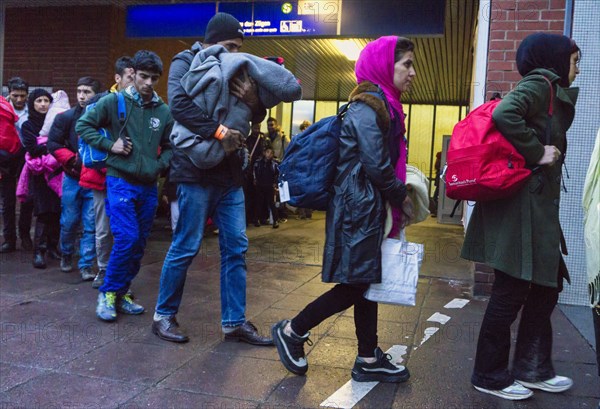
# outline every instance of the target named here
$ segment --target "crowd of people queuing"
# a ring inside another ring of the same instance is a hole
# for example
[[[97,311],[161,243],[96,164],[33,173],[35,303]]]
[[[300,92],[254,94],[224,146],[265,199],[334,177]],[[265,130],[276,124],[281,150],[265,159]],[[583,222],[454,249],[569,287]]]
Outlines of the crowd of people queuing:
[[[48,258],[60,260],[60,270],[70,272],[76,259],[81,278],[97,288],[96,316],[103,321],[115,321],[119,314],[142,314],[146,309],[135,301],[129,288],[138,273],[158,203],[157,179],[168,176],[165,189],[171,209],[173,239],[163,264],[151,331],[163,340],[182,343],[190,339],[176,319],[182,300],[187,272],[202,243],[208,218],[218,227],[221,262],[221,323],[224,339],[277,348],[283,366],[295,374],[305,374],[308,367],[303,345],[310,342],[310,329],[332,315],[353,306],[359,350],[351,374],[355,381],[403,382],[409,378],[408,368],[393,363],[377,344],[377,304],[362,297],[368,285],[381,281],[380,245],[383,237],[398,237],[413,215],[405,184],[407,148],[401,96],[415,80],[414,42],[402,37],[384,36],[366,45],[356,64],[356,87],[342,128],[338,173],[348,175],[338,184],[327,212],[322,281],[337,284],[292,318],[274,324],[271,336],[263,336],[246,317],[246,225],[278,227],[288,216],[285,206],[276,207],[278,166],[290,141],[273,117],[266,120],[267,134],[260,132],[267,110],[259,95],[256,77],[236,76],[229,84],[228,98],[237,98],[247,107],[244,121],[251,124],[249,136],[203,112],[185,88],[182,81],[199,54],[216,45],[231,53],[239,53],[245,36],[238,20],[226,13],[217,13],[208,23],[204,39],[173,57],[168,76],[168,106],[153,89],[163,74],[163,63],[156,53],[145,50],[117,59],[112,89],[102,92],[99,81],[86,75],[77,81],[77,100],[71,108],[63,90],[52,94],[41,88],[30,90],[27,82],[17,76],[8,81],[8,100],[0,97],[2,141],[2,208],[4,239],[0,252],[15,252],[18,234],[22,250],[33,250],[33,267],[46,268]],[[567,273],[558,248],[561,240],[556,201],[560,186],[560,167],[551,167],[563,157],[566,132],[573,118],[575,95],[568,89],[578,72],[579,48],[567,37],[542,34],[526,38],[516,55],[520,73],[531,80],[507,96],[494,115],[497,124],[532,164],[548,167],[539,176],[548,180],[544,194],[533,197],[529,190],[511,200],[477,205],[465,239],[464,257],[493,265],[497,277],[481,330],[472,381],[477,390],[513,400],[531,397],[531,388],[560,393],[572,385],[571,379],[555,374],[550,354],[552,335],[549,318]],[[521,242],[520,246],[540,253],[524,272],[523,262],[482,253],[481,236],[499,246],[513,246],[524,228],[543,229],[544,247]],[[209,168],[200,168],[186,150],[173,146],[171,136],[175,123],[192,132],[197,140],[223,152],[224,159]],[[548,94],[546,83],[535,77],[545,75],[556,89],[558,101],[553,121],[553,146],[543,146],[535,134],[543,134]],[[108,154],[105,169],[85,167],[78,151],[79,139]],[[523,308],[513,370],[508,369],[510,325]],[[522,203],[534,200],[534,212],[525,219]],[[125,98],[125,117],[120,117],[118,92]],[[311,209],[298,209],[298,218],[312,218]],[[391,223],[386,223],[386,202],[392,206]],[[18,223],[15,216],[16,198],[21,202]],[[35,218],[34,238],[29,237],[33,214]],[[109,138],[98,132],[99,128],[107,129]],[[311,125],[305,120],[300,130]],[[546,53],[552,44],[555,52]]]

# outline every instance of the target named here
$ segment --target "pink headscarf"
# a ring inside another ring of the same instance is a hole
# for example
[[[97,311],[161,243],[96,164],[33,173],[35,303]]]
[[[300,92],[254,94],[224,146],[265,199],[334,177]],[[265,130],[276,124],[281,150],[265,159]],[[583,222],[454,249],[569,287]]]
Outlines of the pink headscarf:
[[[401,92],[393,85],[395,58],[395,50],[398,37],[394,36],[384,36],[367,44],[360,54],[355,66],[355,73],[358,85],[365,81],[369,81],[379,86],[383,91],[390,106],[394,109],[390,112],[393,118],[395,118],[394,110],[399,113],[402,113],[402,105],[400,102]]]
[[[369,81],[377,85],[382,89],[391,108],[390,113],[391,118],[396,118],[396,114],[400,116],[399,120],[400,126],[398,130],[400,143],[399,158],[395,166],[395,173],[397,178],[404,182],[406,181],[406,163],[407,155],[406,142],[404,136],[406,130],[404,122],[406,117],[400,100],[401,92],[393,85],[395,58],[395,50],[398,37],[394,36],[385,36],[367,44],[360,54],[355,67],[355,72],[358,84],[364,81]],[[400,209],[393,208],[392,213],[393,225],[389,237],[394,237],[398,235],[402,219],[402,213]]]

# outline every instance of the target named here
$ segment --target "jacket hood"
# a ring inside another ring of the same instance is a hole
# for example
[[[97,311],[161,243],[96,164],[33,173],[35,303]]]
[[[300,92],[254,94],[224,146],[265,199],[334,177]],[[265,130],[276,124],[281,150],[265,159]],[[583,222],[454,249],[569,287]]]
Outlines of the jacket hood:
[[[139,106],[144,106],[149,105],[153,107],[157,107],[164,104],[164,102],[157,93],[153,90],[153,96],[151,102],[144,102],[141,97],[141,96],[132,84],[125,89],[125,90],[121,91],[124,95],[126,99],[130,100],[135,103]]]

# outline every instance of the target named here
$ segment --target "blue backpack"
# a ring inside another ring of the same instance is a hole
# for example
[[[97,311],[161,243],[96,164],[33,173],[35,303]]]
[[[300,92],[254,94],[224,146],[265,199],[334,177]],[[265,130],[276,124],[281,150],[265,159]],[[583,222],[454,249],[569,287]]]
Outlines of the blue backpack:
[[[284,158],[279,166],[279,186],[287,181],[290,197],[289,203],[293,206],[318,210],[326,210],[329,202],[336,172],[339,155],[339,140],[343,118],[350,104],[348,103],[343,106],[336,115],[325,117],[294,137],[291,141],[286,150]],[[339,178],[343,179],[344,175]]]
[[[79,137],[79,152],[83,165],[88,168],[101,169],[106,167],[106,161],[108,157],[108,152],[102,151],[95,148],[90,145],[83,139]],[[125,125],[126,111],[125,99],[122,93],[118,92],[117,94],[118,108],[118,116],[121,126]],[[111,139],[109,131],[105,128],[101,128],[97,131],[106,138]],[[93,103],[86,106],[86,113],[95,107],[96,103]]]

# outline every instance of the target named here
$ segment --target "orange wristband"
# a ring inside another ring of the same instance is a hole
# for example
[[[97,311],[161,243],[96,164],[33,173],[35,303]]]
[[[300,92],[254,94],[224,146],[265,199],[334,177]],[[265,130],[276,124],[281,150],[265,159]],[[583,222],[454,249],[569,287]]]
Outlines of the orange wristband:
[[[225,136],[229,129],[223,125],[221,123],[214,134],[214,138],[221,140]]]

